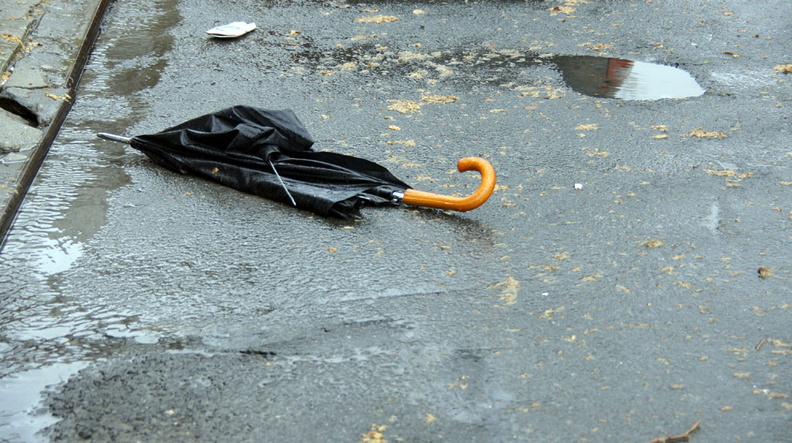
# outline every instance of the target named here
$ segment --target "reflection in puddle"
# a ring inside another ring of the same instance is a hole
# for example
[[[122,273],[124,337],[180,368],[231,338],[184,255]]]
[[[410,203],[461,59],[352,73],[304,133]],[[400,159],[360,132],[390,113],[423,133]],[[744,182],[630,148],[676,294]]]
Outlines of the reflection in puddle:
[[[702,95],[705,91],[687,71],[670,66],[616,58],[588,56],[554,56],[546,59],[556,65],[567,85],[578,93],[596,97],[625,99],[630,100],[651,100],[696,97]]]
[[[60,238],[58,239],[47,239],[46,242],[49,243],[49,247],[43,247],[39,256],[35,258],[36,268],[41,271],[44,275],[54,275],[68,270],[71,266],[82,254],[82,244],[69,238]]]
[[[42,368],[18,373],[0,380],[0,433],[3,437],[3,441],[22,441],[26,442],[47,441],[44,437],[36,434],[42,429],[57,422],[56,418],[49,414],[41,404],[41,393],[49,386],[65,382],[69,377],[85,367],[88,363],[65,363],[42,367]]]

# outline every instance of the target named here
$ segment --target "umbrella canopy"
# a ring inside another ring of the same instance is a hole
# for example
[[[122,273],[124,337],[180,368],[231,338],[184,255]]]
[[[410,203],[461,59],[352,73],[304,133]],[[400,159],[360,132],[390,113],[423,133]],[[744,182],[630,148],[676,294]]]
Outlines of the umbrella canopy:
[[[320,215],[346,218],[359,216],[358,208],[365,203],[379,204],[399,202],[452,209],[455,204],[462,203],[467,208],[456,210],[468,210],[483,203],[488,195],[482,201],[480,194],[474,199],[442,196],[413,190],[383,167],[370,161],[346,155],[312,151],[313,141],[295,114],[289,110],[268,110],[245,106],[236,106],[190,120],[155,134],[137,136],[129,138],[103,133],[98,136],[111,140],[125,142],[144,153],[159,165],[180,173],[199,176],[239,190],[282,202]],[[481,169],[480,159],[463,159],[459,165],[460,170]],[[490,180],[483,180],[482,186],[494,188],[494,170]],[[418,203],[410,203],[410,198],[417,199]]]

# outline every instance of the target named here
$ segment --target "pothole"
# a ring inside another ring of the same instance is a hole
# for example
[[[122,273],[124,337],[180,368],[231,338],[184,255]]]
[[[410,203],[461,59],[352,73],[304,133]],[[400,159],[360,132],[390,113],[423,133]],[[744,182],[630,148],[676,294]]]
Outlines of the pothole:
[[[4,97],[0,97],[0,109],[2,109],[21,118],[27,125],[35,128],[38,127],[38,116],[27,108],[14,100]]]

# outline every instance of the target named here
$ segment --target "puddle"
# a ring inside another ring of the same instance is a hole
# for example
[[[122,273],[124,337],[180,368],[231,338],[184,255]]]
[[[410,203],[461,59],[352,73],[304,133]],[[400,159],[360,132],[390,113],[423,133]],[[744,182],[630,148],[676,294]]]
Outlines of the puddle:
[[[60,238],[56,239],[48,239],[44,240],[50,247],[43,247],[40,255],[33,259],[36,264],[36,268],[46,275],[54,275],[69,269],[72,265],[82,254],[82,244],[69,238]]]
[[[696,97],[702,95],[705,91],[689,73],[681,69],[670,66],[610,57],[582,56],[553,56],[545,59],[555,65],[569,88],[579,93],[595,97],[624,99],[629,100],[652,100]]]
[[[537,86],[550,71],[557,72],[568,89],[587,96],[628,100],[652,100],[690,98],[702,95],[705,91],[691,74],[682,69],[667,65],[611,57],[540,54],[512,49],[494,49],[485,44],[483,49],[467,50],[438,51],[426,53],[409,51],[393,52],[372,43],[363,42],[355,45],[328,50],[306,45],[297,54],[293,61],[317,72],[372,73],[376,74],[461,83],[476,87],[486,84],[502,86]]]
[[[0,440],[5,441],[35,442],[48,440],[43,436],[37,433],[41,430],[55,423],[58,419],[51,415],[42,404],[42,393],[47,387],[65,382],[71,376],[87,365],[86,363],[69,363],[47,366],[39,369],[16,373],[12,376],[0,379]]]
[[[101,63],[114,72],[108,80],[107,85],[114,96],[128,96],[150,88],[156,85],[169,62],[165,55],[172,51],[174,43],[174,37],[169,31],[182,20],[176,0],[148,0],[143,2],[137,11],[127,11],[135,15],[113,21],[117,26],[103,30],[102,42],[108,42],[100,47]],[[157,11],[156,15],[151,13]]]
[[[3,296],[3,308],[0,312],[0,441],[47,441],[36,432],[56,421],[41,404],[42,391],[65,380],[77,371],[131,343],[154,344],[161,338],[157,331],[139,326],[136,312],[96,302],[80,290],[84,282],[71,277],[75,270],[91,253],[90,242],[105,225],[113,191],[129,183],[129,178],[119,164],[126,162],[126,150],[96,141],[95,133],[101,130],[123,133],[136,116],[147,112],[147,102],[136,97],[157,82],[162,68],[159,57],[171,50],[173,39],[167,31],[180,20],[174,11],[155,22],[143,20],[143,33],[119,25],[109,26],[98,42],[80,87],[80,99],[73,107],[15,220],[0,254],[0,292]],[[150,0],[151,7],[131,10],[146,20],[153,10],[177,11],[174,0]],[[142,20],[128,20],[124,23],[139,24]]]

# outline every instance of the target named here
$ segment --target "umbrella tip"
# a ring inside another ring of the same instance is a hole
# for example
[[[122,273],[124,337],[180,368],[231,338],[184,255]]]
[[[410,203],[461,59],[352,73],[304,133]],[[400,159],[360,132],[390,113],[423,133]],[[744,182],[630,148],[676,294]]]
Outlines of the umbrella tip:
[[[131,142],[131,138],[109,133],[99,132],[101,133],[97,133],[97,136],[103,139],[129,144]]]

